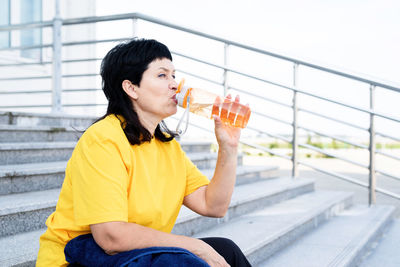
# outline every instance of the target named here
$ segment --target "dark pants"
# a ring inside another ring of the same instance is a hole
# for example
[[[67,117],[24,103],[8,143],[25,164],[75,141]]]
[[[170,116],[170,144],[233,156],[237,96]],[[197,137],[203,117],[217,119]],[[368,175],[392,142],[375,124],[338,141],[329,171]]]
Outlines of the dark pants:
[[[224,257],[227,263],[232,267],[244,267],[251,266],[250,264],[239,247],[231,240],[226,238],[214,237],[210,237],[206,238],[199,238],[208,244],[223,257]]]

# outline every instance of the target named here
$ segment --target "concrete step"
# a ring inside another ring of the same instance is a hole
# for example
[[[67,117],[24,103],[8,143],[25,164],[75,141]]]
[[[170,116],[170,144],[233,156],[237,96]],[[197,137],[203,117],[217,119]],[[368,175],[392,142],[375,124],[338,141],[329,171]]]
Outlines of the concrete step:
[[[69,159],[76,144],[76,141],[69,141],[63,142],[28,142],[6,143],[0,143],[0,165],[9,165],[31,163],[58,161],[64,161]],[[200,168],[208,168],[211,166],[215,166],[216,153],[210,153],[210,143],[187,142],[182,144],[182,149],[189,153],[193,154],[193,156],[198,163]],[[240,155],[239,165],[242,161],[241,157]],[[200,153],[197,156],[196,153]]]
[[[276,252],[287,246],[311,230],[317,227],[352,204],[352,193],[335,191],[315,191],[259,210],[236,218],[218,226],[199,233],[194,236],[201,237],[220,236],[229,238],[237,243],[247,257],[251,264],[256,266]]]
[[[0,124],[4,125],[7,124],[11,125],[30,126],[52,126],[63,127],[72,126],[82,128],[86,128],[92,124],[98,117],[80,116],[76,115],[60,114],[43,114],[35,113],[13,112],[8,112],[0,111]]]
[[[58,198],[60,189],[42,190],[41,191],[6,195],[0,196],[0,222],[1,226],[0,233],[0,237],[39,229],[43,227],[46,219],[55,208]],[[267,187],[271,186],[278,189],[271,190],[280,198],[287,198],[294,195],[312,190],[313,186],[312,181],[297,183],[292,183],[288,180],[285,181],[266,181],[270,183],[262,182],[239,186],[234,190],[236,191],[232,203],[233,210],[229,215],[231,218],[239,214],[257,208],[271,200],[271,191]],[[213,225],[216,220],[210,219]]]
[[[5,165],[0,166],[0,195],[4,195],[14,193],[19,193],[60,188],[64,179],[67,161],[60,161],[56,162],[34,163],[25,164]],[[278,173],[278,168],[275,166],[237,166],[237,180],[236,184],[248,183],[267,178],[277,177]],[[203,169],[201,171],[211,179],[215,168]],[[189,156],[194,155],[198,156],[198,152],[193,154],[188,154]],[[202,161],[204,165],[211,165],[206,162]]]
[[[297,267],[350,266],[356,266],[360,263],[360,258],[364,255],[373,242],[380,235],[387,224],[390,220],[394,210],[394,206],[374,206],[370,208],[367,206],[358,205],[342,212],[314,231],[302,238],[258,266],[263,267],[295,266]],[[373,266],[389,266],[381,263]]]
[[[64,179],[67,161],[59,161],[57,162],[33,163],[27,164],[5,165],[0,166],[0,195],[45,190],[57,188],[60,188]]]
[[[211,145],[214,143],[210,141],[197,141],[183,140],[179,141],[179,139],[177,139],[181,146],[183,150],[187,153],[195,153],[199,152],[211,153]]]
[[[288,178],[279,178],[238,186],[235,190],[229,211],[224,219],[203,218],[183,206],[179,215],[175,226],[173,232],[181,234],[190,233],[195,233],[217,225],[223,222],[234,218],[246,212],[259,208],[266,204],[272,204],[295,196],[313,190],[313,182],[307,179],[295,180]],[[39,237],[46,230],[44,228],[37,230],[31,230],[30,232],[20,233],[10,236],[6,236],[0,237],[0,266],[33,266],[37,255]],[[36,193],[35,197],[41,199],[42,207],[46,207],[45,202],[50,207],[54,200],[51,196],[58,196],[57,190],[50,190],[37,195]],[[19,204],[14,205],[9,211],[28,210],[28,208],[24,207],[23,202],[19,197]],[[32,199],[25,201],[26,205],[33,202]],[[0,196],[0,207],[3,207],[4,201],[2,204]],[[9,225],[9,221],[2,224],[5,226]]]
[[[5,267],[11,266],[26,267],[34,267],[37,255],[39,248],[39,237],[44,233],[45,229],[38,230],[16,235],[0,238],[0,266]]]
[[[55,161],[64,161],[69,159],[76,144],[76,142],[27,142],[21,143],[0,143],[0,165],[18,164],[31,163],[48,162]]]
[[[45,222],[48,216],[54,211],[59,195],[60,189],[53,189],[41,191],[16,194],[12,194],[0,196],[0,237],[17,234],[23,232],[33,231],[45,227]]]
[[[314,190],[314,182],[308,179],[294,180],[290,178],[279,178],[245,184],[236,187],[234,191],[228,212],[224,218],[210,218],[201,216],[184,207],[183,206],[178,217],[177,222],[172,231],[174,233],[190,236],[225,222],[249,212],[289,199],[296,197],[296,196],[310,192]]]
[[[209,152],[187,152],[188,157],[189,157],[194,164],[200,169],[214,169],[216,165],[218,155],[217,153]],[[238,156],[237,163],[238,167],[243,165],[243,154],[239,153]]]
[[[78,129],[70,127],[41,126],[30,127],[14,125],[0,125],[0,143],[35,142],[41,142],[64,141],[77,141],[85,129]]]
[[[44,190],[33,192],[21,193],[2,195],[0,197],[0,213],[1,223],[0,236],[10,235],[14,234],[38,229],[44,227],[44,223],[47,217],[55,208],[59,194],[60,187],[55,189]],[[54,170],[61,170],[63,166],[63,161],[53,165]],[[312,190],[312,184],[308,183],[305,190]],[[24,180],[23,178],[18,186],[23,187]],[[247,189],[243,189],[238,186],[237,190],[240,192]],[[37,172],[40,175],[41,170],[38,167]],[[48,182],[46,179],[46,183],[53,184],[57,182]],[[264,169],[259,167],[258,171],[262,171]],[[279,182],[271,183],[277,186]],[[35,184],[35,182],[31,180],[30,184]],[[242,173],[249,173],[246,171],[242,171]],[[267,193],[270,192],[264,188]],[[257,190],[264,190],[261,188]],[[25,218],[31,218],[28,220]]]
[[[374,243],[373,247],[359,265],[361,267],[374,267],[379,266],[392,267],[396,267],[400,266],[399,239],[400,241],[400,220],[396,219],[398,220],[393,220],[387,228],[382,237]]]
[[[236,185],[251,183],[261,180],[270,178],[274,178],[278,177],[279,173],[279,167],[277,166],[256,166],[238,165],[236,171],[237,177],[236,181]],[[210,168],[212,169],[201,169],[202,173],[206,175],[209,179],[211,179],[214,173],[215,168]]]

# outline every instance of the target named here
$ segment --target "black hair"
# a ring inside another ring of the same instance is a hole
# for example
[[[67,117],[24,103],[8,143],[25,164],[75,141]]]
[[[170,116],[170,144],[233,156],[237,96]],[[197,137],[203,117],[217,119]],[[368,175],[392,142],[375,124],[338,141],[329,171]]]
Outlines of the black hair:
[[[117,115],[121,115],[124,119],[121,125],[127,138],[132,145],[138,145],[152,139],[151,133],[142,125],[129,97],[123,89],[121,84],[125,80],[129,80],[135,85],[140,86],[143,74],[147,69],[150,63],[157,59],[168,59],[172,61],[172,57],[168,48],[163,44],[155,40],[141,39],[134,38],[128,42],[119,44],[109,51],[102,61],[101,67],[102,89],[108,101],[108,105],[106,113],[100,120],[111,114]],[[157,126],[155,130],[154,137],[161,141],[166,142],[171,141],[177,134],[168,129],[163,120]]]

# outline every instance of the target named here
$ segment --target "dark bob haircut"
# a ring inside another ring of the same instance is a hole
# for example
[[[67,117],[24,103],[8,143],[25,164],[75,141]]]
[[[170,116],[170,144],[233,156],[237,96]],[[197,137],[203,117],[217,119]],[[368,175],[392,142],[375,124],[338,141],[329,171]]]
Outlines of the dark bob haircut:
[[[142,125],[129,97],[122,88],[122,81],[129,80],[135,85],[140,86],[143,73],[147,70],[150,63],[157,59],[162,59],[166,58],[172,61],[172,57],[168,48],[163,44],[155,40],[139,39],[134,38],[128,42],[119,44],[110,50],[104,58],[101,65],[102,89],[108,101],[108,105],[106,113],[100,120],[111,114],[117,115],[121,115],[125,120],[121,125],[127,138],[132,145],[138,145],[152,139],[151,133]],[[166,142],[170,141],[177,135],[169,130],[163,121],[155,129],[154,137],[161,141]]]

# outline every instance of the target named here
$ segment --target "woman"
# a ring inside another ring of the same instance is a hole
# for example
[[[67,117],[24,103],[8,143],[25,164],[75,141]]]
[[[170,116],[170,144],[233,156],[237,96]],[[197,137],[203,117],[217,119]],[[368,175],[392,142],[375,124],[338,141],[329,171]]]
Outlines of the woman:
[[[249,265],[239,248],[231,240],[218,238],[199,239],[170,234],[182,204],[201,215],[213,217],[223,217],[227,211],[235,183],[238,141],[240,136],[240,129],[224,126],[219,117],[215,117],[215,134],[219,145],[218,158],[213,178],[210,182],[186,156],[179,144],[174,140],[175,134],[168,130],[162,120],[176,113],[177,109],[175,72],[170,52],[166,46],[154,40],[136,39],[129,42],[121,44],[112,49],[103,60],[101,68],[103,90],[109,102],[106,115],[87,129],[80,139],[67,165],[65,178],[55,212],[46,220],[47,230],[40,238],[40,248],[36,266],[67,266],[64,253],[65,245],[75,237],[91,233],[95,241],[107,254],[112,255],[122,252],[151,247],[176,247],[186,249],[202,259],[211,266],[228,266],[227,260],[231,265],[244,266]]]

